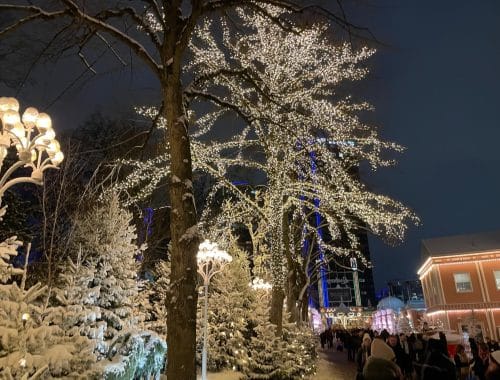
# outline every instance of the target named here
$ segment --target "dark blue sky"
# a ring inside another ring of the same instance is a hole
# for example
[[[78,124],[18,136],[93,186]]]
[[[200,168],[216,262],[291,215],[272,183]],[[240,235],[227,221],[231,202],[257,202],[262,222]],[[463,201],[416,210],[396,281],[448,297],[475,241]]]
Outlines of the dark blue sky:
[[[398,157],[398,166],[365,176],[373,190],[390,195],[411,207],[421,217],[422,225],[411,230],[405,243],[395,248],[388,247],[371,238],[371,246],[376,288],[393,278],[416,278],[416,271],[420,264],[420,241],[425,238],[500,229],[500,122],[500,2],[493,0],[472,1],[460,0],[364,1],[358,9],[363,11],[359,21],[370,27],[380,41],[387,43],[390,47],[379,47],[367,95],[376,108],[373,121],[380,126],[383,137],[403,144],[408,150]]]
[[[377,289],[393,278],[415,278],[420,261],[420,241],[425,238],[500,229],[500,156],[498,146],[500,139],[498,116],[500,109],[500,0],[345,0],[353,21],[370,28],[379,40],[388,46],[378,48],[370,79],[360,84],[360,94],[377,107],[371,121],[380,126],[382,136],[406,146],[406,152],[398,157],[398,166],[364,176],[372,189],[396,198],[415,210],[422,220],[422,226],[411,229],[406,242],[395,248],[388,247],[375,238],[370,241]],[[129,109],[128,104],[144,104],[156,94],[157,87],[148,75],[133,70],[111,71],[102,70],[99,77],[72,91],[47,110],[53,117],[56,130],[78,126],[97,107],[114,114]],[[18,94],[24,106],[35,105],[43,110],[61,90],[63,82],[68,82],[82,70],[81,65],[72,65],[72,70],[63,62],[51,70],[44,68],[32,76],[34,80]],[[323,4],[328,5],[334,0],[324,0]]]

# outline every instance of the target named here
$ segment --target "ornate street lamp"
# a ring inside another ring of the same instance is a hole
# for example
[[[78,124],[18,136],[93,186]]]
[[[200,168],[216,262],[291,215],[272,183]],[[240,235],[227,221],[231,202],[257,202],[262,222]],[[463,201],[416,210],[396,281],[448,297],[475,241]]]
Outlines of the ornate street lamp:
[[[203,340],[202,363],[202,380],[207,380],[207,336],[208,314],[208,286],[213,275],[223,270],[224,266],[232,261],[232,257],[226,252],[219,249],[217,243],[212,243],[208,240],[204,240],[199,246],[197,257],[198,272],[203,279],[204,285],[204,297],[203,330]]]
[[[38,185],[43,185],[43,172],[50,168],[57,168],[64,158],[52,127],[51,117],[44,113],[39,113],[37,109],[29,106],[21,116],[19,112],[19,103],[15,98],[0,97],[0,118],[2,127],[0,133],[0,170],[10,147],[14,146],[17,152],[17,161],[5,171],[0,180],[0,202],[6,190],[18,183],[29,182]],[[22,167],[31,169],[31,175],[9,179],[15,171]],[[0,211],[0,219],[5,212],[5,206]]]

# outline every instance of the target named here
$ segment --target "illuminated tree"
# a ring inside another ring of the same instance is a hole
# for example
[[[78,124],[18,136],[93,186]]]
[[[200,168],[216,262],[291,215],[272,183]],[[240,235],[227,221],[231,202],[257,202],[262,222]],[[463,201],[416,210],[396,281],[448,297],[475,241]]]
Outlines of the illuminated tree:
[[[266,249],[273,278],[273,321],[280,326],[286,263],[290,284],[289,312],[296,315],[294,308],[307,283],[307,269],[318,257],[302,257],[304,239],[309,239],[322,251],[334,255],[358,255],[363,265],[369,265],[364,256],[359,255],[357,230],[364,229],[393,241],[403,240],[408,222],[416,221],[414,214],[397,201],[369,191],[359,180],[355,170],[365,161],[375,169],[393,163],[382,158],[382,151],[401,150],[400,146],[382,141],[374,128],[363,123],[358,114],[371,108],[368,104],[353,101],[350,97],[340,95],[343,83],[361,80],[368,72],[361,64],[374,53],[368,49],[354,50],[347,44],[336,45],[327,39],[327,25],[316,24],[307,29],[290,33],[258,13],[238,11],[238,16],[244,32],[235,32],[223,22],[223,40],[215,38],[209,22],[200,27],[191,46],[193,57],[191,64],[197,77],[187,89],[187,95],[194,99],[207,99],[215,108],[202,115],[190,114],[199,128],[192,135],[193,164],[195,169],[205,171],[218,181],[207,198],[216,203],[222,189],[240,205],[225,207],[217,220],[208,208],[202,218],[202,223],[225,229],[237,220],[251,231],[257,226],[260,247]],[[126,181],[127,186],[136,186],[147,180],[149,188],[143,187],[144,195],[162,180],[162,167],[169,164],[167,154],[146,162],[133,163],[136,170]],[[260,199],[236,187],[231,181],[233,173],[241,167],[265,174],[267,181],[261,190]],[[248,125],[241,134],[223,141],[210,139],[210,133],[230,114],[235,114]],[[348,240],[343,246],[328,243],[318,232],[322,229],[328,231],[332,241]],[[279,8],[267,7],[267,11],[280,19],[284,12]],[[156,120],[155,110],[149,109],[141,112]]]
[[[240,201],[260,214],[266,225],[265,239],[270,253],[270,264],[273,276],[273,304],[271,319],[280,325],[285,275],[283,268],[286,260],[289,270],[305,270],[300,254],[305,235],[310,235],[322,251],[335,255],[358,255],[364,265],[369,265],[364,257],[359,255],[357,231],[362,228],[393,241],[403,240],[408,222],[416,220],[415,216],[400,203],[385,196],[370,192],[353,172],[363,161],[375,168],[392,164],[382,158],[381,153],[387,150],[400,150],[400,146],[382,141],[374,128],[363,123],[357,114],[370,109],[368,104],[355,102],[348,96],[339,95],[345,82],[358,81],[366,76],[367,70],[361,64],[374,53],[368,49],[353,51],[348,44],[335,45],[327,39],[326,25],[316,24],[305,30],[288,33],[258,13],[239,12],[244,32],[234,34],[228,26],[223,24],[223,39],[220,43],[211,32],[209,22],[200,28],[199,38],[193,41],[193,65],[201,77],[190,90],[192,94],[212,102],[216,110],[201,117],[202,134],[207,134],[227,113],[236,113],[250,126],[241,135],[227,142],[212,143],[204,150],[194,144],[193,150],[199,166],[221,179],[221,186],[229,186]],[[229,185],[227,179],[235,167],[248,167],[265,172],[267,179],[263,208],[246,194]],[[319,233],[320,229],[327,230],[333,241],[346,238],[349,244],[345,247],[328,244]],[[268,11],[279,18],[284,12],[278,8],[268,7]],[[311,216],[314,212],[320,215],[321,225]],[[239,154],[231,153],[237,158],[228,158],[227,152],[234,150]],[[251,150],[257,153],[257,159],[248,155]],[[234,215],[225,215],[228,221],[234,220]],[[222,95],[214,96],[217,88]]]
[[[217,97],[217,91],[211,99],[203,88],[197,85],[184,91],[182,80],[193,75],[189,67],[184,66],[190,42],[198,24],[220,10],[223,15],[239,17],[242,9],[252,12],[255,16],[272,20],[273,24],[291,33],[297,32],[293,19],[296,13],[317,11],[315,15],[332,19],[342,28],[350,30],[351,26],[342,18],[318,8],[297,6],[292,0],[259,0],[249,1],[217,0],[165,1],[145,0],[136,2],[110,1],[56,0],[48,5],[42,0],[19,6],[16,2],[0,4],[0,10],[13,12],[13,16],[0,31],[1,37],[16,31],[25,24],[40,26],[45,22],[51,22],[49,48],[62,43],[61,50],[67,52],[72,47],[90,72],[96,72],[96,65],[91,53],[97,56],[102,52],[95,44],[100,44],[123,65],[125,61],[121,56],[128,48],[153,74],[159,83],[162,103],[160,109],[167,126],[166,146],[169,157],[169,169],[165,171],[169,181],[169,197],[171,204],[170,227],[172,247],[171,256],[172,297],[169,304],[169,342],[172,349],[169,354],[168,375],[173,378],[195,379],[194,347],[195,343],[196,306],[197,302],[195,260],[199,237],[192,187],[192,161],[188,116],[185,107],[195,99],[206,99],[224,107],[228,105],[254,127],[254,120],[247,118],[246,108],[232,108],[231,102],[226,103]],[[203,82],[218,83],[215,74],[223,76],[232,74],[224,70],[197,78]],[[281,243],[272,245],[271,256],[274,268],[278,268]],[[240,93],[246,93],[246,87],[239,82],[237,87],[228,89]],[[283,274],[275,273],[275,283],[281,282]],[[236,67],[231,67],[235,74],[246,76]],[[221,52],[217,58],[224,62],[225,58]],[[279,101],[279,93],[272,93],[273,97]],[[273,4],[276,8],[268,8],[267,4]],[[226,28],[233,27],[227,22]],[[273,103],[272,97],[267,105]],[[262,94],[267,98],[267,91]]]
[[[12,13],[0,31],[0,38],[17,31],[28,23],[33,27],[24,31],[33,33],[38,38],[24,40],[39,40],[40,30],[48,34],[48,43],[43,50],[52,52],[57,48],[66,53],[72,49],[81,60],[90,73],[96,73],[98,60],[89,56],[99,56],[106,51],[122,65],[128,60],[120,57],[124,53],[132,52],[156,78],[160,88],[161,110],[167,125],[166,145],[170,157],[169,176],[169,198],[171,203],[170,232],[172,240],[171,261],[173,292],[176,296],[170,299],[169,310],[169,341],[171,348],[168,363],[168,375],[173,378],[194,379],[196,375],[195,368],[195,338],[197,293],[196,288],[196,254],[199,241],[196,211],[192,195],[192,162],[188,120],[185,107],[182,81],[189,73],[184,66],[188,46],[197,25],[203,20],[220,12],[226,15],[238,5],[265,15],[286,28],[289,22],[275,17],[266,10],[265,5],[271,3],[295,12],[318,10],[322,17],[330,17],[348,30],[350,25],[335,14],[310,7],[303,8],[288,0],[258,0],[245,2],[228,0],[191,0],[187,2],[180,0],[159,1],[145,0],[136,2],[116,1],[58,0],[49,3],[40,0],[21,5],[14,1],[0,3],[0,11]],[[51,27],[46,28],[48,22]]]

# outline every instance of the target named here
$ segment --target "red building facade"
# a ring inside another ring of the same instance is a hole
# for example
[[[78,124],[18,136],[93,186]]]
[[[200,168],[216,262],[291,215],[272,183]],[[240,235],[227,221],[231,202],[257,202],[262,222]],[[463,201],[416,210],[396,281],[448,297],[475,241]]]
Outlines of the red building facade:
[[[446,330],[454,330],[460,333],[467,332],[470,336],[489,337],[496,340],[500,339],[500,232],[471,235],[465,235],[443,238],[424,240],[422,244],[422,251],[425,261],[418,271],[422,286],[427,307],[426,318],[431,324],[440,325]]]

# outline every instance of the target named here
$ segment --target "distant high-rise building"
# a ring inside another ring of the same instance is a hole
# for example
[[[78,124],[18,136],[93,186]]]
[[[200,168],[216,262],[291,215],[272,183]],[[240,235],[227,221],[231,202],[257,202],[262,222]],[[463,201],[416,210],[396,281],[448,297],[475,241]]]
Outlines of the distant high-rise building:
[[[403,279],[393,279],[387,283],[386,293],[385,291],[383,296],[392,296],[396,297],[400,299],[406,303],[410,300],[423,299],[423,294],[422,285],[419,279],[401,280]]]
[[[372,269],[363,267],[358,260],[353,257],[344,257],[336,256],[330,252],[323,252],[324,262],[321,269],[317,271],[311,280],[310,295],[311,298],[310,303],[315,306],[320,308],[329,307],[337,307],[343,304],[346,306],[359,306],[368,307],[376,305],[374,283]],[[360,242],[359,251],[369,263],[370,255],[366,232],[361,232],[357,235]],[[333,244],[337,246],[341,246],[348,243],[336,240]],[[315,266],[321,266],[318,261]]]

